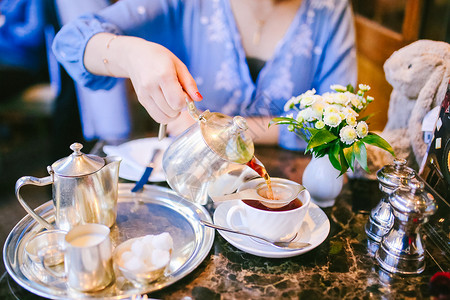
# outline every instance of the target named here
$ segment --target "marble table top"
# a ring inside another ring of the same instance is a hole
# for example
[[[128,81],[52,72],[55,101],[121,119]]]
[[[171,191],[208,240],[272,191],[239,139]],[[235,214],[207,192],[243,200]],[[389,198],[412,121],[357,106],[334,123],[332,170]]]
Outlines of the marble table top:
[[[414,276],[404,276],[394,275],[384,272],[373,258],[364,228],[370,209],[377,204],[381,196],[376,182],[346,178],[343,189],[332,208],[323,208],[331,223],[330,233],[323,243],[316,248],[301,255],[289,258],[263,258],[246,253],[229,244],[220,234],[216,234],[214,244],[207,258],[189,275],[170,286],[149,295],[149,297],[167,299],[349,299],[430,299],[429,283],[431,276],[442,269],[448,272],[449,262],[444,258],[439,256],[440,250],[425,236],[425,243],[429,254],[426,258],[426,269],[422,274]],[[302,172],[311,158],[300,153],[284,150],[277,147],[258,147],[254,153],[265,165],[271,176],[288,178],[301,183]],[[38,298],[16,284],[6,272],[0,279],[0,296],[4,299],[33,299]],[[212,215],[214,208],[210,202],[206,207]]]

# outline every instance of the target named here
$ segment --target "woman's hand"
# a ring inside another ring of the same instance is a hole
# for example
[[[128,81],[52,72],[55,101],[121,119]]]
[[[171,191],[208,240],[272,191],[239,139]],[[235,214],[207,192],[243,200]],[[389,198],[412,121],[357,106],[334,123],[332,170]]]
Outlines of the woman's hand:
[[[196,122],[192,117],[187,110],[183,110],[176,119],[167,124],[167,133],[171,136],[177,136],[179,135]]]
[[[140,38],[125,36],[116,37],[108,33],[100,33],[92,37],[87,44],[84,59],[85,67],[92,73],[101,75],[130,78],[139,101],[156,122],[166,124],[177,118],[186,104],[186,96],[198,102],[202,99],[195,82],[185,65],[171,52],[163,46]]]

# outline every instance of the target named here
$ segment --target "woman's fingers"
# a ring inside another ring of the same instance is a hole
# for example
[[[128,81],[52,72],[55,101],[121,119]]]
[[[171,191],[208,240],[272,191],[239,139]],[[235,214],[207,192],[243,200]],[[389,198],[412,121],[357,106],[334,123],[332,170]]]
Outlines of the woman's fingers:
[[[197,84],[190,73],[187,68],[181,61],[177,59],[175,65],[178,76],[178,79],[184,91],[189,95],[191,99],[196,101],[200,101],[204,98],[203,97],[198,90]]]
[[[158,93],[154,91],[150,93],[145,90],[141,90],[140,92],[137,92],[138,99],[142,106],[146,109],[148,113],[155,121],[159,123],[166,124],[173,120],[177,118],[180,113],[179,111],[175,111],[169,108],[162,95],[161,91]],[[155,97],[160,99],[155,100],[154,96]]]
[[[183,107],[184,106],[180,105],[184,102],[178,101],[181,99],[180,97],[176,98],[168,98],[161,89],[161,87],[157,87],[154,92],[153,92],[151,97],[152,97],[155,103],[161,111],[165,113],[168,117],[172,119],[178,116]],[[181,104],[177,104],[178,106],[179,107],[175,108],[174,102],[177,103],[177,102],[181,103]],[[169,96],[172,97],[176,97],[174,96]]]
[[[176,75],[170,80],[162,80],[160,88],[164,98],[172,110],[179,112],[186,106],[186,100],[185,102],[186,95],[181,86]]]

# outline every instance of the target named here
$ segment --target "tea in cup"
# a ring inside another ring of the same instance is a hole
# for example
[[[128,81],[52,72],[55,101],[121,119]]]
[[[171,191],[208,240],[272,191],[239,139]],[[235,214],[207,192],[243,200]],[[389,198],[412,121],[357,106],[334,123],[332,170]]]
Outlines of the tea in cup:
[[[230,208],[226,217],[228,225],[235,230],[246,231],[252,234],[266,238],[273,241],[289,241],[293,239],[299,231],[309,206],[310,200],[310,196],[308,190],[302,190],[295,199],[288,203],[283,205],[270,207],[258,200],[250,199],[242,199],[238,201],[238,204]],[[299,184],[287,179],[277,178],[272,178],[272,188],[275,199],[283,200],[283,195],[292,195],[286,189],[290,186]],[[259,178],[250,181],[242,185],[238,191],[249,189],[256,189],[259,195],[266,197],[267,187],[263,178]],[[239,215],[239,218],[235,217]]]
[[[100,290],[104,288],[110,284],[114,278],[114,272],[112,262],[112,250],[111,241],[109,236],[110,230],[106,225],[92,223],[91,224],[77,225],[66,234],[64,240],[64,245],[58,249],[52,248],[43,248],[38,254],[41,263],[46,270],[54,276],[63,278],[71,289],[83,292],[90,292]],[[64,272],[58,273],[51,269],[47,262],[52,255],[64,255]]]

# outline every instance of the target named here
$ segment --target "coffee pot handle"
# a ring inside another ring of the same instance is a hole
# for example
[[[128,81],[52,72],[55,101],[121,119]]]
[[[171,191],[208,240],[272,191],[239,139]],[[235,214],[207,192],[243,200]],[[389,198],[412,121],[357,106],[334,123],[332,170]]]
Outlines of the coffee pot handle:
[[[53,183],[53,179],[51,175],[43,178],[38,178],[30,176],[23,176],[17,180],[15,187],[16,196],[19,202],[26,211],[30,215],[38,222],[44,227],[49,230],[54,229],[52,225],[39,215],[32,209],[29,206],[24,200],[20,194],[20,188],[25,185],[30,185],[43,186],[48,185]]]

